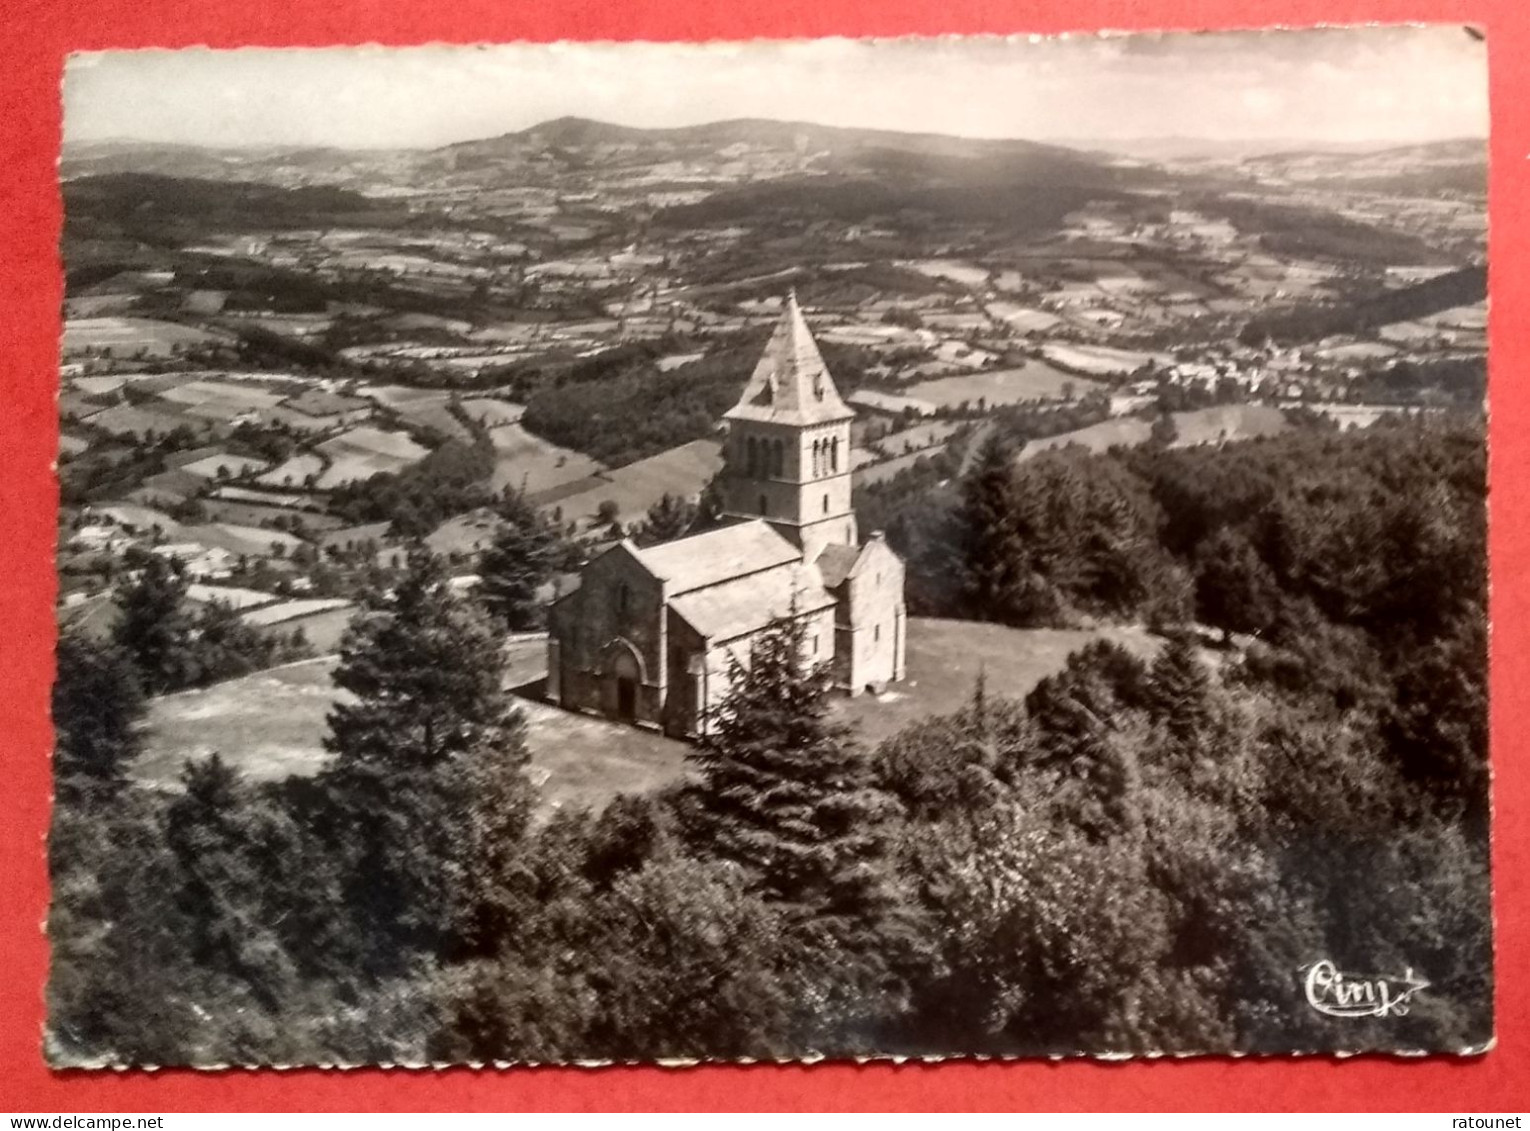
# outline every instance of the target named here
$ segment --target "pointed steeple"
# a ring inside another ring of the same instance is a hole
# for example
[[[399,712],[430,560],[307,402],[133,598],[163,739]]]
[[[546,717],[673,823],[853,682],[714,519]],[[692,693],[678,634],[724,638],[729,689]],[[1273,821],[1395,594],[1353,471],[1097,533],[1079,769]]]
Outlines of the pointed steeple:
[[[851,419],[854,414],[841,399],[792,290],[788,295],[781,317],[736,406],[725,414],[725,419],[785,424],[813,425]]]

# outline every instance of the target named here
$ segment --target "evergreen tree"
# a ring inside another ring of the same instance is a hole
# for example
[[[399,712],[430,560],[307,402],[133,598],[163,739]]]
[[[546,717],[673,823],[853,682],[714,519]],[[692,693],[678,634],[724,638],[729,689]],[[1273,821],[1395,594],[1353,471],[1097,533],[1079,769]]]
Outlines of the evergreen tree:
[[[1172,634],[1150,668],[1148,682],[1148,705],[1151,716],[1166,726],[1171,736],[1186,749],[1194,745],[1197,739],[1205,735],[1212,719],[1211,677],[1196,655],[1194,640],[1190,633],[1181,631]]]
[[[1204,622],[1221,628],[1225,636],[1233,632],[1259,634],[1272,623],[1278,611],[1280,594],[1278,582],[1247,537],[1230,527],[1224,527],[1205,544],[1198,553],[1195,580],[1197,613]]]
[[[1030,549],[1020,537],[1018,519],[1019,505],[1013,447],[997,438],[988,442],[962,486],[961,514],[965,537],[964,601],[973,617],[1012,624],[1015,613],[1026,603],[1025,596],[1030,586],[1028,567]]]
[[[156,555],[149,555],[136,578],[123,587],[115,597],[119,615],[113,631],[113,641],[125,651],[138,670],[144,690],[150,694],[158,694],[185,686],[190,663],[190,620],[184,610],[183,603],[189,582],[179,564]]]
[[[56,738],[55,765],[56,786],[62,800],[99,790],[110,794],[121,784],[127,764],[138,754],[141,745],[136,727],[145,707],[138,672],[122,647],[89,641],[67,631],[60,635],[57,650],[57,673],[52,694],[52,712]]]
[[[690,758],[702,778],[695,790],[701,850],[744,866],[768,900],[784,903],[801,915],[852,920],[870,913],[884,900],[885,825],[894,807],[889,797],[873,787],[868,761],[849,739],[845,729],[828,722],[828,673],[808,666],[803,658],[804,625],[795,618],[782,618],[754,640],[748,669],[734,661],[730,690],[712,717],[708,732]]]
[[[499,886],[529,812],[523,720],[502,687],[499,636],[482,614],[452,593],[438,561],[423,546],[411,549],[404,574],[391,590],[372,593],[342,642],[335,684],[355,697],[331,710],[326,747],[337,759],[325,779],[339,811],[349,863],[348,897],[371,962],[386,968],[407,960],[412,949],[433,953],[489,947],[503,923]]]
[[[521,494],[507,496],[500,509],[501,522],[493,541],[483,554],[479,564],[480,580],[479,593],[484,605],[501,624],[513,632],[538,627],[543,612],[537,602],[537,591],[551,578],[558,555],[558,536]]]
[[[263,888],[257,869],[258,820],[249,791],[239,773],[214,753],[203,761],[186,763],[180,778],[185,791],[170,804],[165,817],[165,841],[176,864],[179,885],[173,901],[182,918],[190,958],[201,971],[233,979],[269,1011],[279,1007],[282,989],[292,979],[291,963],[271,933],[261,907]]]

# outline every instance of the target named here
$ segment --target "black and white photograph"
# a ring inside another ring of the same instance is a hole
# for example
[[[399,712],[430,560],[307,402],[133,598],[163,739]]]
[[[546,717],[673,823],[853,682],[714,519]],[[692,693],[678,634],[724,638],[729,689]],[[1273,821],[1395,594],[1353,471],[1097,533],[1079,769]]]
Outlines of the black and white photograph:
[[[70,56],[63,86],[57,657],[46,1058],[55,1067],[411,1066],[1354,1053],[1481,1055],[1494,1045],[1487,678],[1487,70],[1484,32],[1454,24],[1198,33],[94,52]]]

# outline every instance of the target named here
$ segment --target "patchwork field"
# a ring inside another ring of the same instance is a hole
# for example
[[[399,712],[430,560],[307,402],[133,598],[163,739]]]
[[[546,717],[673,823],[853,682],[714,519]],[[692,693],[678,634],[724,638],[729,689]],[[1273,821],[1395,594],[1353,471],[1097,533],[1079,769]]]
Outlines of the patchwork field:
[[[159,394],[161,399],[185,406],[186,413],[225,422],[242,413],[272,408],[284,400],[284,394],[247,383],[230,383],[195,380],[166,389]]]
[[[490,433],[496,453],[496,463],[491,485],[496,490],[511,487],[533,495],[582,479],[604,470],[604,466],[586,455],[551,443],[533,435],[517,423],[494,428]]]
[[[905,388],[908,396],[940,407],[955,408],[965,403],[975,407],[980,400],[988,407],[1039,400],[1062,399],[1068,390],[1077,398],[1104,387],[1087,379],[1064,373],[1040,361],[1026,362],[1023,367],[959,375],[918,382]]]
[[[316,484],[323,490],[349,482],[364,479],[380,472],[394,473],[423,459],[429,451],[402,432],[391,432],[368,426],[360,426],[323,442],[317,446],[331,461]]]

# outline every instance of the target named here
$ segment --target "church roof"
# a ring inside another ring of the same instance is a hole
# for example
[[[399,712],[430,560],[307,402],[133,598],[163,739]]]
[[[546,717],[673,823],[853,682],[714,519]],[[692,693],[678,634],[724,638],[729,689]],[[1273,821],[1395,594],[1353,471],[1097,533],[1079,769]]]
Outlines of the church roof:
[[[655,576],[666,582],[672,596],[711,586],[792,562],[801,562],[801,551],[762,520],[757,519],[645,548],[632,548],[633,555]]]
[[[830,589],[837,587],[851,574],[862,554],[862,547],[848,544],[831,544],[824,547],[815,564],[819,570],[824,586]]]
[[[820,424],[850,419],[855,415],[840,397],[793,292],[789,295],[781,317],[737,405],[725,414],[725,419],[800,425]]]
[[[776,618],[794,612],[804,615],[834,606],[836,599],[824,589],[814,569],[798,562],[694,591],[672,600],[669,606],[706,639],[715,645],[761,630]]]

